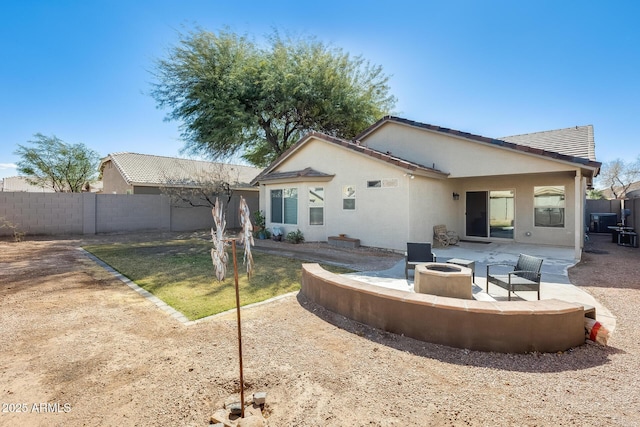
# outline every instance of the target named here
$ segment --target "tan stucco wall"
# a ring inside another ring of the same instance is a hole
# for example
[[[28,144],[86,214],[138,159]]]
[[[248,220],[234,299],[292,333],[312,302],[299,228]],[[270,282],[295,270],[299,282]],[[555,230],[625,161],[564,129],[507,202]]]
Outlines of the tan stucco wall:
[[[584,309],[582,305],[553,299],[536,301],[503,301],[495,302],[468,300],[430,295],[385,288],[354,280],[328,272],[316,264],[303,264],[301,291],[308,299],[338,314],[380,329],[427,342],[474,350],[514,353],[563,351],[584,344]]]
[[[448,228],[462,235],[463,229],[458,229],[456,217],[459,202],[454,201],[452,195],[455,190],[455,182],[415,176],[415,178],[409,181],[410,191],[406,211],[409,226],[405,242],[429,242],[433,242],[433,226],[444,223]],[[404,243],[402,249],[406,251],[406,243]]]
[[[362,140],[368,147],[385,152],[389,150],[394,155],[429,167],[433,166],[437,169],[450,174],[450,178],[483,176],[484,175],[501,175],[548,172],[568,170],[576,170],[575,166],[554,161],[492,145],[487,145],[474,141],[469,141],[459,137],[445,135],[428,130],[398,123],[389,122]]]
[[[301,170],[310,166],[316,170],[328,174],[335,174],[334,178],[325,182],[302,182],[285,184],[269,183],[260,186],[260,209],[266,213],[268,228],[281,227],[287,232],[301,229],[307,241],[326,241],[329,236],[344,234],[361,240],[361,245],[404,250],[408,234],[407,218],[409,214],[409,181],[414,181],[401,170],[377,160],[358,155],[351,150],[316,140],[312,140],[275,170],[279,172]],[[298,225],[270,223],[270,189],[298,187]],[[308,225],[308,190],[310,186],[325,187],[325,225]],[[356,189],[356,210],[343,210],[342,190],[345,185],[354,185]],[[367,188],[367,180],[388,180],[397,180],[398,187],[382,188]]]
[[[102,173],[103,187],[103,194],[127,194],[128,192],[133,193],[133,186],[127,184],[118,170],[113,164],[112,161],[107,161],[104,166]]]
[[[411,200],[412,212],[423,212],[426,222],[412,221],[410,229],[415,241],[430,235],[431,231],[424,227],[442,222],[461,236],[465,236],[466,218],[465,191],[515,190],[515,213],[516,219],[514,241],[518,242],[567,246],[581,245],[580,239],[576,237],[576,232],[581,233],[582,221],[576,226],[576,214],[582,211],[582,187],[576,199],[575,176],[581,170],[577,166],[491,145],[487,145],[402,124],[390,122],[386,124],[362,140],[366,145],[377,150],[390,150],[393,154],[440,170],[450,174],[446,185],[439,184],[437,190],[431,187],[417,190],[435,196],[435,200],[430,197],[421,198],[412,192]],[[561,228],[535,227],[533,215],[533,186],[563,185],[565,189],[565,226]],[[433,216],[429,215],[434,211],[426,206],[433,203],[440,203],[440,210]],[[453,201],[452,192],[459,193],[459,201]]]
[[[466,209],[465,192],[472,191],[510,190],[515,191],[515,221],[514,242],[568,246],[574,246],[574,234],[576,230],[575,217],[576,200],[574,190],[574,182],[575,178],[568,173],[556,173],[554,174],[544,174],[516,175],[501,177],[470,178],[455,180],[455,191],[460,194],[460,199],[454,203],[456,214],[451,220],[455,219],[455,223],[450,225],[461,236],[465,236]],[[563,185],[565,189],[565,224],[563,228],[549,227],[534,227],[534,186]],[[529,232],[530,236],[525,235]]]
[[[514,209],[515,219],[514,242],[576,247],[576,259],[582,244],[582,224],[581,213],[584,178],[575,179],[581,170],[574,165],[542,159],[512,150],[505,150],[392,123],[367,137],[366,145],[384,151],[390,148],[393,154],[430,166],[434,163],[436,168],[451,174],[448,178],[433,178],[409,173],[405,170],[337,145],[312,138],[276,168],[274,172],[298,171],[310,167],[318,171],[336,176],[324,182],[303,181],[282,183],[268,182],[260,187],[260,207],[267,215],[267,227],[280,226],[287,232],[301,229],[307,241],[326,241],[328,237],[342,233],[361,240],[362,245],[405,251],[406,242],[433,242],[433,225],[444,224],[464,238],[466,234],[466,191],[511,190],[515,192]],[[561,185],[565,188],[565,222],[562,228],[534,227],[534,186]],[[298,187],[298,225],[270,223],[270,189]],[[325,224],[321,226],[308,225],[308,190],[310,186],[320,186],[325,188]],[[345,185],[356,185],[356,210],[342,210],[342,190]],[[394,188],[367,188],[367,180],[395,179],[399,185]],[[453,200],[453,192],[459,194],[459,200]],[[415,149],[418,155],[410,154]]]

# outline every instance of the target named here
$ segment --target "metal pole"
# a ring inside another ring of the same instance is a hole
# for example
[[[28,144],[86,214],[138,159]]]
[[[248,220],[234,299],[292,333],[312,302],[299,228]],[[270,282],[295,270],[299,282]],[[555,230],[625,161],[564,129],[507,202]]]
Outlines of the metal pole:
[[[237,316],[238,338],[239,359],[240,379],[241,413],[241,418],[244,418],[244,387],[243,374],[242,351],[241,319],[240,308],[239,289],[238,270],[237,266],[236,245],[236,240],[232,238],[232,250],[234,269],[235,288],[236,300]]]

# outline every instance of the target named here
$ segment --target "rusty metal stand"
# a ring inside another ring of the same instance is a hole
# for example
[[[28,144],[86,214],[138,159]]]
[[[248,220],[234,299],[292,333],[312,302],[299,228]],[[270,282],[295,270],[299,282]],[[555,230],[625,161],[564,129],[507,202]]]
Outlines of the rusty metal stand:
[[[241,418],[244,418],[244,390],[243,371],[242,348],[241,319],[239,292],[239,285],[236,250],[236,240],[231,238],[232,246],[232,251],[234,270],[235,289],[237,316],[238,338],[239,360],[240,384],[241,414]]]

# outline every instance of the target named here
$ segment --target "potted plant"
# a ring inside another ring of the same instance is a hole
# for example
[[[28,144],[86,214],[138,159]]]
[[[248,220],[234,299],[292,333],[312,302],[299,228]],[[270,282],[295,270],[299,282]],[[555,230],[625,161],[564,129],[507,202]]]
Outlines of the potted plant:
[[[265,227],[266,223],[266,219],[262,211],[254,211],[254,237],[261,239],[266,239],[266,231]]]

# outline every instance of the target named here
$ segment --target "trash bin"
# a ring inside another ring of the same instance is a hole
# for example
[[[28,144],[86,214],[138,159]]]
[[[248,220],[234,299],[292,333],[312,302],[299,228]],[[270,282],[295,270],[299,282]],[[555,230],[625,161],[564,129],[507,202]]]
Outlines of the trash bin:
[[[618,221],[616,213],[591,213],[590,216],[590,232],[595,233],[608,233],[612,231],[607,227],[612,226],[616,226]]]

